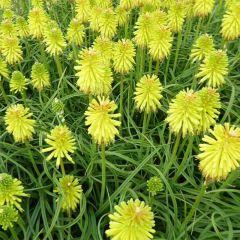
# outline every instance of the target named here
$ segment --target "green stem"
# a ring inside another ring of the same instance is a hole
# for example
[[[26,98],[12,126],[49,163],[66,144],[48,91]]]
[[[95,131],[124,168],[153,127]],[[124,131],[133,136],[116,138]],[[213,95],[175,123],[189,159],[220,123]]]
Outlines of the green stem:
[[[153,206],[153,202],[154,198],[153,194],[149,193],[149,203],[148,204],[151,208]]]
[[[91,31],[89,27],[88,31],[88,35],[87,33],[88,38],[89,46],[91,46],[91,43],[92,39],[91,41],[92,36],[91,35]]]
[[[148,115],[146,111],[144,113],[143,124],[142,131],[142,135],[146,135],[145,134],[147,130],[147,126],[148,128],[147,123],[147,117]]]
[[[140,57],[140,68],[139,73],[139,77],[140,79],[143,73],[144,73],[145,67],[145,49],[143,48],[141,48]]]
[[[178,177],[181,173],[184,168],[185,166],[186,168],[186,163],[188,159],[190,153],[192,149],[193,140],[193,136],[191,136],[188,143],[187,150],[185,151],[183,159],[173,179],[173,183],[174,182],[176,181]]]
[[[127,21],[124,27],[125,33],[125,38],[128,38],[128,21]]]
[[[182,32],[179,32],[178,35],[177,42],[177,46],[176,50],[174,63],[173,68],[173,73],[175,76],[176,66],[177,68],[178,59],[180,48],[182,41]]]
[[[195,90],[197,86],[197,79],[196,75],[198,71],[199,67],[199,63],[198,62],[194,64],[198,67],[195,68],[197,69],[193,71],[194,77],[193,75],[193,80],[191,85],[191,89]]]
[[[123,119],[123,100],[124,86],[124,75],[121,74],[120,81],[120,109],[121,119]]]
[[[152,62],[153,60],[151,56],[150,55],[149,64],[149,68],[148,71],[150,75],[152,71]]]
[[[131,40],[131,34],[132,32],[131,31],[133,28],[132,24],[133,25],[132,19],[133,21],[133,13],[131,12],[130,11],[129,19],[128,23],[129,21],[128,29],[130,29],[129,33],[128,31],[128,36]]]
[[[140,153],[142,153],[144,142],[144,136],[147,130],[148,126],[147,122],[148,116],[147,112],[144,112],[143,122],[142,131],[141,138],[141,142]]]
[[[64,176],[67,174],[65,174],[65,170],[64,166],[63,159],[60,160],[60,165],[63,177]]]
[[[101,190],[100,205],[102,205],[104,200],[105,193],[106,183],[106,163],[105,150],[105,146],[103,143],[101,146],[101,153],[102,169],[102,186]]]
[[[173,149],[171,156],[171,157],[167,166],[164,171],[164,175],[167,174],[173,164],[177,157],[177,152],[180,142],[181,137],[181,133],[179,132],[176,139]]]
[[[22,92],[22,99],[24,103],[25,106],[27,106],[26,97],[26,91],[24,89]]]
[[[78,58],[78,50],[75,44],[72,44],[73,54],[74,63]]]
[[[200,32],[200,30],[202,23],[202,18],[199,18],[197,28],[194,36],[194,40],[195,42],[198,37]]]
[[[19,239],[14,229],[14,227],[9,228],[10,231],[12,236],[13,236],[14,240],[19,240]]]
[[[186,44],[187,39],[189,39],[189,33],[190,33],[192,28],[193,22],[192,18],[189,19],[191,20],[188,20],[186,32],[184,34],[183,44],[182,42],[183,46],[187,45]]]
[[[48,64],[46,54],[44,48],[44,46],[41,42],[40,44],[40,48],[41,58],[41,62],[44,63],[45,68],[48,69],[49,69],[48,66]]]
[[[155,74],[156,75],[158,76],[160,65],[160,60],[158,59],[156,63]]]
[[[61,63],[58,55],[57,54],[54,58],[56,64],[59,77],[61,80],[63,73],[62,64]]]
[[[0,77],[0,89],[2,93],[2,95],[4,100],[7,105],[9,104],[8,100],[8,96],[7,96],[5,91],[3,85],[2,79]]]
[[[181,226],[181,230],[182,232],[187,225],[193,216],[197,209],[205,193],[206,189],[206,185],[203,183],[202,182],[202,186],[200,191],[196,199],[194,204],[193,204],[191,209]]]
[[[26,7],[25,0],[21,0],[21,6],[24,13],[26,12]]]
[[[169,70],[170,62],[170,56],[168,56],[167,62],[165,70],[164,79],[164,83],[166,86],[167,82],[167,79]]]
[[[25,142],[27,143],[25,144],[28,151],[28,154],[34,169],[38,176],[40,175],[40,173],[38,169],[35,161],[32,154],[31,148],[29,142]]]

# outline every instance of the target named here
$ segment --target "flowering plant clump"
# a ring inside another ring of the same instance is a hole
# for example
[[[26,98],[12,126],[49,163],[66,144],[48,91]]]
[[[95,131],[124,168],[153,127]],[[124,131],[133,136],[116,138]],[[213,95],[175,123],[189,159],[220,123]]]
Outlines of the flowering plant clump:
[[[239,203],[240,135],[240,86],[239,82],[240,44],[240,0],[44,0],[0,0],[0,239],[84,239],[128,240],[173,239],[239,239],[240,207]]]

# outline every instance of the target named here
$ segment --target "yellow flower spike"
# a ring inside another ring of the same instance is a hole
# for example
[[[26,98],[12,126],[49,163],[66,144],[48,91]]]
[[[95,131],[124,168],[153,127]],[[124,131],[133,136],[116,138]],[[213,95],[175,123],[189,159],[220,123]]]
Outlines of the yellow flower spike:
[[[122,39],[117,42],[114,47],[113,58],[113,66],[115,71],[119,73],[124,74],[128,73],[132,70],[135,63],[134,56],[135,58],[135,50],[134,45],[131,40],[127,39]]]
[[[50,26],[46,30],[44,34],[44,40],[43,40],[47,47],[46,46],[46,51],[52,56],[57,56],[61,54],[62,54],[64,49],[67,45],[64,38],[62,33],[59,27],[55,24],[53,24],[53,28],[51,28],[52,24],[50,24]]]
[[[20,104],[15,104],[17,105],[11,105],[11,106],[7,108],[5,118],[4,116],[5,123],[7,127],[6,129],[8,133],[12,134],[16,142],[22,142],[22,143],[32,139],[32,137],[35,131],[34,129],[35,125],[35,120],[31,119],[31,118],[33,114],[31,113],[29,108],[24,108],[24,106]]]
[[[194,16],[194,8],[195,0],[182,0],[183,3],[186,9],[186,17],[189,18],[193,18]]]
[[[71,213],[71,211],[76,211],[82,197],[82,191],[83,193],[82,187],[79,183],[78,179],[70,175],[66,175],[59,179],[59,180],[57,188],[53,191],[56,192],[57,192],[61,198],[62,204],[61,206],[63,210],[69,212],[67,213]],[[60,197],[56,200],[59,201]]]
[[[3,9],[10,9],[12,6],[11,0],[1,0],[0,3],[0,8]]]
[[[50,152],[49,156],[46,159],[46,161],[50,161],[52,158],[56,158],[56,167],[59,168],[61,161],[65,158],[69,161],[74,164],[74,160],[72,158],[70,154],[74,153],[76,149],[76,145],[75,140],[71,132],[67,126],[63,125],[58,125],[51,130],[50,134],[48,134],[45,140],[45,142],[51,146],[43,149],[42,150],[43,153],[48,152]]]
[[[115,135],[119,134],[117,127],[121,126],[121,122],[115,119],[120,117],[120,113],[115,113],[113,112],[117,109],[117,105],[113,102],[115,101],[111,101],[107,98],[103,97],[98,97],[98,99],[93,99],[90,103],[88,108],[86,112],[85,111],[86,121],[85,123],[87,127],[88,125],[88,132],[92,137],[95,142],[100,145],[102,144],[107,145],[114,141],[115,139]]]
[[[225,7],[228,11],[229,10],[233,7],[234,7],[236,6],[234,5],[239,3],[239,0],[226,0],[225,3]]]
[[[120,2],[119,6],[126,10],[130,10],[136,7],[137,7],[138,3],[137,0],[120,0]]]
[[[140,112],[144,111],[145,113],[155,112],[160,108],[161,104],[160,105],[160,100],[162,97],[161,93],[163,88],[158,77],[155,75],[149,76],[151,75],[145,75],[147,76],[143,76],[137,84],[134,95],[136,96],[134,98],[136,105]]]
[[[109,64],[110,66],[110,61],[112,60],[114,49],[114,45],[112,41],[108,38],[105,38],[101,36],[100,36],[96,38],[93,44],[93,47],[97,54],[101,56],[106,64],[108,65]]]
[[[169,109],[167,112],[168,116],[167,115],[166,122],[169,124],[170,130],[176,134],[181,134],[184,138],[187,134],[191,134],[194,135],[197,131],[198,130],[201,119],[201,110],[202,112],[201,100],[197,94],[192,90],[186,90],[188,91],[183,90],[177,94],[175,100],[174,98],[170,104]]]
[[[199,127],[200,131],[204,131],[203,132],[207,131],[210,127],[216,123],[216,119],[218,118],[220,113],[219,110],[221,107],[220,96],[216,89],[206,87],[204,88],[203,88],[199,91],[197,93],[201,100],[202,111],[201,112],[201,117]]]
[[[186,15],[186,9],[185,5],[181,2],[176,2],[173,4],[171,4],[170,9],[169,7],[167,18],[168,16],[168,25],[171,30],[176,33],[181,32],[183,27],[184,22]]]
[[[203,34],[198,38],[192,47],[190,57],[192,60],[192,62],[200,61],[204,59],[204,57],[208,55],[215,50],[214,47],[214,43],[212,37],[207,34]]]
[[[3,15],[3,17],[4,19],[13,20],[13,19],[15,15],[15,13],[10,9],[5,9]]]
[[[93,5],[98,6],[103,8],[107,8],[112,7],[112,0],[95,0],[95,4]]]
[[[6,63],[1,57],[0,59],[0,76],[1,76],[7,79],[9,78],[9,71]]]
[[[200,79],[199,83],[202,83],[206,81],[208,86],[213,87],[218,87],[222,86],[225,82],[225,76],[229,75],[228,74],[228,65],[229,67],[227,53],[221,50],[211,52],[209,55],[207,55],[203,62],[200,66],[199,73],[195,76]]]
[[[10,80],[10,88],[11,92],[18,93],[18,92],[22,94],[27,88],[26,85],[27,87],[27,81],[23,74],[19,71],[14,71],[12,74],[12,76]]]
[[[29,31],[31,36],[37,39],[41,39],[43,37],[44,31],[46,27],[48,21],[48,17],[43,9],[38,7],[35,7],[29,11],[28,21],[29,27]]]
[[[152,20],[157,22],[158,26],[167,25],[167,18],[168,20],[167,16],[166,12],[165,12],[161,10],[158,9],[156,10],[152,12],[151,11],[152,19]]]
[[[13,20],[6,19],[1,22],[0,29],[0,33],[2,37],[2,38],[9,37],[17,37],[17,32],[16,27],[12,21]]]
[[[215,2],[215,0],[195,0],[194,8],[194,12],[195,16],[204,17],[205,17],[210,14],[213,10]]]
[[[48,71],[43,64],[39,63],[35,63],[32,67],[31,76],[31,82],[34,88],[35,88],[39,91],[41,91],[46,87],[50,86],[50,76]]]
[[[76,3],[75,8],[76,14],[76,18],[80,20],[82,22],[87,22],[89,18],[91,10],[91,5],[89,0],[75,0]]]
[[[126,25],[129,19],[130,12],[120,6],[118,6],[115,10],[117,18],[118,26],[122,26]]]
[[[19,37],[22,38],[28,37],[30,33],[29,32],[29,27],[27,21],[23,18],[25,17],[20,16],[18,18],[17,16],[16,22],[16,26],[17,32]]]
[[[99,16],[104,12],[104,8],[103,7],[99,7],[99,5],[98,5],[91,7],[91,13],[89,17],[90,27],[93,31],[98,32],[100,32],[100,20]]]
[[[155,31],[150,38],[148,46],[149,48],[149,53],[154,60],[162,60],[167,57],[169,56],[171,50],[172,44],[173,39],[172,34],[168,27],[162,26],[155,30]]]
[[[112,38],[116,33],[117,29],[117,25],[118,25],[116,13],[114,12],[112,8],[107,8],[109,9],[104,9],[104,11],[100,14],[99,19],[100,35],[104,37]]]
[[[101,56],[95,49],[91,48],[87,49],[85,49],[81,51],[80,56],[80,60],[77,60],[77,66],[74,67],[77,72],[76,75],[78,77],[77,86],[79,86],[80,90],[87,94],[98,95],[108,95],[112,89],[111,85],[113,80],[111,70],[109,66],[109,64],[106,64]]]
[[[154,34],[154,24],[151,13],[147,12],[145,13],[140,13],[140,14],[136,23],[135,28],[136,29],[134,32],[134,40],[137,46],[142,48],[146,47],[149,42],[150,37]],[[150,26],[152,27],[149,27]]]
[[[157,0],[143,0],[138,4],[142,5],[143,9],[141,10],[151,12],[157,10],[155,9],[159,9],[161,5],[161,1]]]
[[[115,206],[115,211],[113,214],[109,214],[110,219],[109,228],[106,232],[107,237],[109,237],[113,240],[148,240],[153,239],[153,234],[155,233],[154,226],[155,226],[154,215],[150,206],[146,205],[144,201],[130,199],[128,202],[122,202],[118,205]]]
[[[22,197],[24,197],[29,196],[23,192],[24,188],[21,181],[17,179],[6,173],[1,173],[0,176],[0,206],[7,205],[12,205],[22,212],[23,210],[21,207]]]
[[[68,39],[69,43],[73,43],[79,46],[82,44],[85,36],[85,31],[84,26],[79,19],[75,18],[73,19],[72,19],[67,30],[67,41]]]
[[[239,19],[240,13],[240,1],[239,3],[233,4],[228,7],[228,9],[224,15],[221,27],[222,27],[221,32],[225,40],[234,40],[239,38],[240,36],[240,17]]]
[[[175,3],[175,0],[162,0],[161,5],[163,7],[168,9],[172,6],[171,5]]]
[[[223,127],[221,124],[215,125],[214,130],[210,130],[210,134],[213,136],[205,135],[202,140],[204,143],[200,145],[200,153],[197,157],[200,162],[199,167],[204,177],[208,180],[218,181],[226,179],[226,178],[230,172],[238,168],[240,164],[240,128],[236,128],[228,123],[225,123]]]
[[[5,57],[6,62],[10,64],[14,64],[20,62],[22,59],[22,50],[21,48],[19,39],[16,37],[5,37],[7,38],[3,38],[1,44],[2,44],[1,48],[2,47],[1,51],[3,56]]]

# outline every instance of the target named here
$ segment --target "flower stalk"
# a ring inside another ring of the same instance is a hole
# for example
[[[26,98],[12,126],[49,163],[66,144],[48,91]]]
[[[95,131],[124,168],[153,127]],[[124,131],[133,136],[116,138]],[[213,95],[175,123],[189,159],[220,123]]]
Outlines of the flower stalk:
[[[7,105],[9,104],[8,100],[8,96],[7,96],[5,91],[3,85],[2,79],[0,77],[0,89],[2,93],[2,95],[4,100]]]
[[[101,155],[102,171],[102,185],[101,189],[100,202],[100,206],[102,206],[104,199],[105,194],[106,182],[106,163],[105,148],[105,144],[101,144]]]

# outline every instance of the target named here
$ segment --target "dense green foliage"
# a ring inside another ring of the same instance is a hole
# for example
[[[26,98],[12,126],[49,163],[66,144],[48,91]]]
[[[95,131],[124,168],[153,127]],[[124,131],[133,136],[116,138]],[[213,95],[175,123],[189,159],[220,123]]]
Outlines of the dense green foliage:
[[[225,45],[229,59],[230,72],[226,79],[226,84],[219,89],[222,106],[218,123],[229,122],[234,125],[239,125],[240,117],[240,67],[239,63],[240,53],[240,40],[225,42],[222,38],[220,31],[224,8],[224,1],[217,1],[214,11],[207,18],[187,18],[181,33],[175,34],[170,57],[159,63],[151,59],[146,50],[142,53],[136,46],[136,68],[128,74],[124,75],[123,96],[123,113],[121,130],[114,143],[106,147],[106,192],[104,202],[100,204],[102,174],[101,167],[101,147],[93,143],[87,131],[84,113],[88,107],[89,97],[77,88],[74,67],[75,63],[71,43],[66,48],[63,54],[58,57],[59,62],[44,51],[45,46],[43,41],[29,38],[22,38],[23,60],[18,64],[9,66],[10,72],[17,70],[22,72],[26,78],[30,80],[32,65],[37,61],[44,63],[50,73],[51,86],[40,92],[28,85],[25,99],[18,93],[10,93],[8,80],[2,79],[9,103],[21,103],[30,108],[36,122],[34,138],[28,143],[15,143],[13,137],[6,130],[4,116],[8,105],[0,97],[0,172],[8,173],[21,180],[27,194],[22,203],[23,212],[12,229],[6,231],[0,230],[0,239],[63,240],[67,239],[90,240],[106,239],[104,231],[108,228],[108,215],[120,201],[139,198],[152,206],[156,222],[154,239],[197,239],[202,240],[229,239],[240,239],[240,189],[239,169],[231,173],[225,181],[208,183],[207,188],[204,184],[204,180],[198,168],[198,162],[195,157],[199,152],[199,146],[202,136],[189,136],[179,139],[169,131],[168,125],[165,121],[169,104],[179,91],[189,88],[200,90],[204,84],[199,85],[195,76],[198,70],[199,63],[192,64],[189,58],[192,44],[200,34],[207,33],[213,36],[216,48],[223,49]],[[52,110],[52,102],[56,97],[64,103],[64,115],[66,124],[72,132],[76,141],[77,149],[73,155],[74,165],[64,160],[66,173],[78,178],[83,190],[83,196],[79,208],[69,216],[61,210],[61,206],[56,201],[58,194],[53,191],[62,175],[61,169],[57,169],[55,160],[45,161],[47,154],[40,152],[46,145],[44,138],[61,120]],[[142,130],[144,114],[137,111],[134,106],[133,93],[140,75],[152,72],[158,75],[163,88],[160,110],[147,116],[147,129]],[[47,4],[45,8],[51,18],[57,21],[64,35],[70,21],[75,15],[72,1],[63,0],[53,4]],[[117,34],[112,38],[115,43],[119,39],[133,37],[134,26],[140,10],[133,9],[128,26],[118,28]],[[159,176],[164,185],[164,190],[151,197],[147,190],[147,180],[155,176]],[[109,97],[118,105],[120,100],[120,74],[114,73],[113,90]],[[30,6],[29,1],[17,1],[13,11],[27,19]],[[92,45],[97,34],[90,29],[89,24],[85,24],[86,37],[79,50]],[[143,73],[139,70],[141,54],[144,54]],[[32,161],[36,162],[37,172],[32,165]]]

